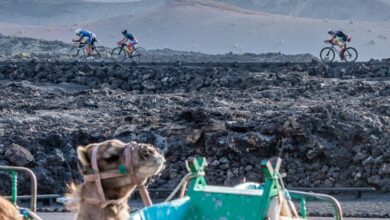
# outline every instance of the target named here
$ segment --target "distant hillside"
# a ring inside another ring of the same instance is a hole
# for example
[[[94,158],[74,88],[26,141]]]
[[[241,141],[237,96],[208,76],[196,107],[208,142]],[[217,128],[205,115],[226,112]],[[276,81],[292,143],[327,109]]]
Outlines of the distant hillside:
[[[49,41],[29,38],[17,37],[12,37],[4,36],[0,34],[0,56],[12,56],[23,53],[28,54],[34,53],[37,54],[48,54],[52,55],[61,54],[68,54],[71,45],[60,41]]]
[[[240,7],[266,12],[287,15],[304,17],[317,18],[339,19],[344,20],[356,20],[379,21],[390,21],[390,0],[384,0],[326,0],[328,1],[320,0],[216,0],[218,1],[233,4]]]
[[[128,15],[139,13],[146,10],[153,10],[155,7],[163,4],[166,0],[153,1],[155,0],[146,0],[131,2],[118,2],[114,3],[111,1],[99,1],[73,0],[0,0],[0,22],[7,22],[28,25],[50,25],[73,24],[83,22],[89,22],[111,17],[115,16]]]

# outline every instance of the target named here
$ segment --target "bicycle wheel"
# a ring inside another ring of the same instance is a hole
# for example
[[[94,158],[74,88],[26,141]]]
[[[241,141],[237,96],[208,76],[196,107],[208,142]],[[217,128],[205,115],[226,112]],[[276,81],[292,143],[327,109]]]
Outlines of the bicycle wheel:
[[[70,50],[69,54],[70,60],[75,61],[80,61],[84,59],[85,59],[86,56],[84,48],[77,46],[73,46]]]
[[[127,55],[126,51],[122,48],[124,47],[116,47],[118,48],[114,48],[111,53],[111,59],[115,62],[122,62],[126,59]]]
[[[147,53],[146,49],[145,49],[141,47],[137,47],[133,53],[130,57],[135,61],[138,62],[145,61],[143,62],[147,61]]]
[[[320,53],[320,57],[323,62],[333,62],[335,58],[336,55],[333,49],[334,48],[328,47],[326,47],[322,49]]]
[[[356,61],[358,57],[358,53],[356,49],[352,47],[348,47],[350,48],[347,48],[346,52],[344,53],[346,62],[354,62]]]

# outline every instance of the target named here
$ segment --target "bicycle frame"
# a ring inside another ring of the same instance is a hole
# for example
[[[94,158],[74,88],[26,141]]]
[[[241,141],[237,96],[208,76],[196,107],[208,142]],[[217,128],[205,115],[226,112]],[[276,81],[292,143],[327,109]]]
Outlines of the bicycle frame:
[[[85,52],[87,52],[87,50],[86,46],[88,46],[89,44],[85,42],[79,42],[78,48],[80,49],[84,49]],[[96,46],[95,45],[91,45],[92,46],[92,50],[93,52],[96,48]]]
[[[327,43],[331,45],[330,46],[335,52],[340,53],[341,49],[337,44],[333,44],[332,42]],[[345,48],[348,48],[347,45],[348,44],[345,44]]]
[[[126,44],[124,44],[124,43],[120,45],[122,50],[123,50],[127,53],[125,54],[130,57],[131,55],[129,50]]]

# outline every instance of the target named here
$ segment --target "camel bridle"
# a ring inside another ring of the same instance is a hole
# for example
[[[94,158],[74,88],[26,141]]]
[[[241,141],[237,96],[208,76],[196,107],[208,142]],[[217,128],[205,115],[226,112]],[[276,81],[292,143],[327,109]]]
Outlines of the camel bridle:
[[[134,143],[130,143],[125,146],[124,153],[121,158],[122,164],[115,170],[100,172],[98,165],[98,157],[99,145],[95,146],[92,152],[91,161],[92,168],[93,174],[84,175],[84,182],[94,182],[97,190],[98,195],[99,199],[93,198],[84,198],[83,200],[87,203],[91,204],[98,205],[102,208],[104,208],[111,204],[118,204],[124,201],[128,197],[125,196],[116,200],[107,200],[104,191],[101,180],[105,179],[109,179],[127,176],[131,177],[132,184],[134,184],[138,189],[142,199],[145,206],[151,206],[152,202],[150,198],[149,193],[143,183],[140,182],[136,175],[134,171],[134,167],[132,157],[134,155],[134,151],[137,145]]]

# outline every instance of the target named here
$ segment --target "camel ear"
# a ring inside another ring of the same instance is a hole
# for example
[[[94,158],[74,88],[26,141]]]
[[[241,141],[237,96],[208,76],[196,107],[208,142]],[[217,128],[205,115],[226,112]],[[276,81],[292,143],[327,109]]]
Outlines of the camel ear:
[[[79,160],[83,166],[90,166],[90,159],[88,154],[87,147],[85,146],[78,146],[77,149],[77,155]]]

